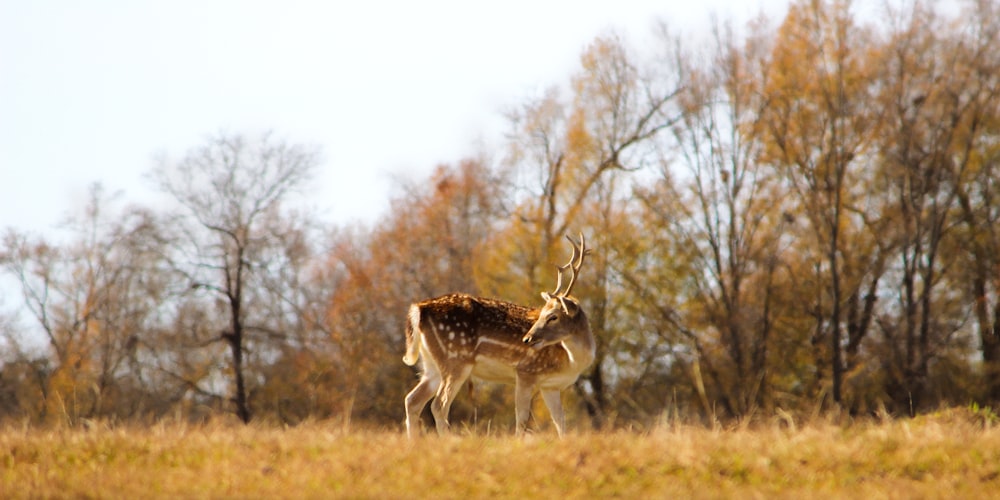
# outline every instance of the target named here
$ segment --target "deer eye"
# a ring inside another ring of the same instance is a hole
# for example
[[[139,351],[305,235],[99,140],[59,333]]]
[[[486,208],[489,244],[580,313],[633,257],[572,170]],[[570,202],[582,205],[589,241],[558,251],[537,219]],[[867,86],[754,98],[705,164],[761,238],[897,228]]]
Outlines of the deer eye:
[[[559,317],[558,315],[551,315],[553,316],[549,316],[546,320],[546,324],[554,323],[554,322],[558,321]]]

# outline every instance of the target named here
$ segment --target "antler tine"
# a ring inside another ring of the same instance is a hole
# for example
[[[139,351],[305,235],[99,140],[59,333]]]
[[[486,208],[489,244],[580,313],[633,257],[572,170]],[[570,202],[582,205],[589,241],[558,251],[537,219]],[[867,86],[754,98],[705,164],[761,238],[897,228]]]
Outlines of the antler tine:
[[[575,243],[573,246],[573,253],[569,261],[565,264],[561,266],[557,266],[557,285],[555,290],[550,295],[555,297],[562,296],[566,296],[569,292],[564,293],[560,292],[562,285],[563,272],[574,267],[574,263],[577,259],[577,249]],[[571,281],[570,287],[572,287],[572,279]]]
[[[568,264],[561,266],[557,266],[557,285],[554,291],[549,295],[554,296],[558,296],[560,290],[562,286],[562,276],[563,272],[568,268],[570,264]]]
[[[585,245],[585,239],[583,233],[579,232],[579,244],[573,241],[569,235],[565,235],[573,246],[573,256],[570,262],[571,266],[571,274],[569,283],[561,296],[565,297],[569,295],[574,285],[578,275],[578,273],[583,263],[584,257],[589,251]]]
[[[583,262],[584,256],[592,252],[592,250],[586,248],[584,235],[581,231],[579,234],[579,240],[580,252],[578,260],[573,266],[578,272],[581,267]]]

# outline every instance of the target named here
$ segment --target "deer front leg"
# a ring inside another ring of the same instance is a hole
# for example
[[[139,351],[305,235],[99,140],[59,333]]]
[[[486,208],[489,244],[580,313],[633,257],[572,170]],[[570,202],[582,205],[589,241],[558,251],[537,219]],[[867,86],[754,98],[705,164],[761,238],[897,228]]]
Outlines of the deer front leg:
[[[561,390],[542,390],[541,393],[544,401],[549,411],[559,437],[563,437],[565,430],[565,417],[563,408],[561,402]]]
[[[534,380],[518,375],[516,380],[515,391],[516,435],[520,436],[526,429],[531,412],[531,403],[534,390]]]

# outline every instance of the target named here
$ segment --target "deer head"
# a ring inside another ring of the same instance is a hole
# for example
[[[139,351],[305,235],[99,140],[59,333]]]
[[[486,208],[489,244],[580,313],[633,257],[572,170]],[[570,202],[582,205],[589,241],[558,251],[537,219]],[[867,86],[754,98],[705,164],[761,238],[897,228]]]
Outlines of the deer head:
[[[583,233],[579,234],[579,243],[575,242],[567,234],[567,238],[573,246],[573,253],[569,261],[564,266],[557,266],[557,285],[553,293],[542,292],[541,296],[546,302],[539,312],[538,318],[527,333],[522,337],[522,342],[537,350],[549,345],[558,343],[580,331],[579,322],[587,322],[577,299],[569,296],[577,278],[585,256],[591,251],[586,248]],[[561,290],[563,274],[567,269],[571,272],[570,278],[565,290]]]

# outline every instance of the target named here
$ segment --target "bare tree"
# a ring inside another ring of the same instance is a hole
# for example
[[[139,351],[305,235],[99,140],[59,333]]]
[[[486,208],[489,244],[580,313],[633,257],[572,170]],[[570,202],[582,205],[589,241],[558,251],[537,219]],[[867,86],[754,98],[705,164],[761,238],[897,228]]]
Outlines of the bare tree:
[[[308,181],[318,163],[318,151],[311,147],[289,144],[276,140],[268,133],[255,138],[238,135],[219,134],[178,161],[162,159],[151,175],[158,188],[175,199],[181,208],[169,225],[175,230],[173,263],[189,283],[189,290],[206,294],[206,299],[216,299],[220,319],[218,334],[202,340],[204,347],[219,340],[228,346],[231,358],[232,398],[237,416],[245,423],[251,420],[251,408],[245,374],[245,358],[252,335],[264,339],[282,335],[271,327],[266,314],[255,312],[263,303],[266,286],[257,286],[268,272],[274,248],[282,245],[285,231],[283,204]]]

